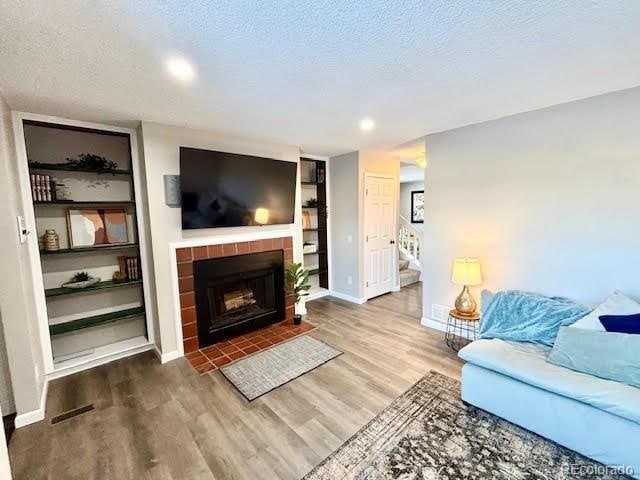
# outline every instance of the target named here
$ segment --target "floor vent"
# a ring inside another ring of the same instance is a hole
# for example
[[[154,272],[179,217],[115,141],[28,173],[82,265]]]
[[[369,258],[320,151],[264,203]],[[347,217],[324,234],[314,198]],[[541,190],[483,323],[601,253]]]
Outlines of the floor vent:
[[[94,410],[93,404],[89,404],[69,411],[65,413],[56,416],[51,419],[51,424],[55,424],[69,419],[85,413]]]

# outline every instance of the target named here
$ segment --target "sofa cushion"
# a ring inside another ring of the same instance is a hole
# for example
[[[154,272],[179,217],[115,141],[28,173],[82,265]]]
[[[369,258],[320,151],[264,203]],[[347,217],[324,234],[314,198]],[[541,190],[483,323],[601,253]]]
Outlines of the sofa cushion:
[[[640,313],[636,314],[628,315],[603,315],[599,317],[602,324],[607,332],[612,332],[632,334],[640,334]]]
[[[603,332],[592,330],[565,327],[560,329],[556,342],[547,360],[548,362],[580,372],[624,383],[640,388],[640,335],[634,335],[612,332]]]
[[[605,315],[627,315],[640,312],[640,304],[634,300],[630,298],[618,291],[615,291],[606,298],[604,302],[597,306],[594,310],[571,325],[572,328],[578,328],[602,331],[606,331],[601,322],[599,317]]]
[[[477,340],[460,350],[459,356],[466,361],[554,393],[574,399],[640,424],[640,389],[621,383],[603,379],[548,363],[546,359],[551,349],[543,345],[494,339],[490,340]]]

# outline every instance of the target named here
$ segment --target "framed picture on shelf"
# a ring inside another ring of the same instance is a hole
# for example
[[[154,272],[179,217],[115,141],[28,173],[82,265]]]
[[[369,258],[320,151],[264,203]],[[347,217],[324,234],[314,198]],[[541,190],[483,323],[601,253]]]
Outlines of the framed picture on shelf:
[[[419,191],[411,191],[411,223],[424,223],[424,189]]]
[[[70,248],[75,248],[91,246],[101,246],[123,244],[130,243],[127,222],[127,214],[125,209],[121,208],[101,209],[92,208],[88,209],[67,209],[67,220]]]

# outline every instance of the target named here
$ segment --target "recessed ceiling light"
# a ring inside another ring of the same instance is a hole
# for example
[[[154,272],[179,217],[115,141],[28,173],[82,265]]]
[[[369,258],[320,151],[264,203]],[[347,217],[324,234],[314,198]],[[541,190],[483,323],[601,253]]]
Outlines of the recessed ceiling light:
[[[375,123],[372,119],[367,117],[367,118],[362,119],[360,122],[360,129],[364,132],[368,132],[374,129],[375,127]]]
[[[169,57],[166,62],[166,66],[169,73],[175,78],[182,83],[188,83],[192,82],[195,77],[195,70],[192,64],[186,59],[182,57]]]

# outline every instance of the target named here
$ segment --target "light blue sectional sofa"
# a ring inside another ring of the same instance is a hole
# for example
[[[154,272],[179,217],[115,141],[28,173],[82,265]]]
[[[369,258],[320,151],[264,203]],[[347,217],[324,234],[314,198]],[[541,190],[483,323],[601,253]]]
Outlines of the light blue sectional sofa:
[[[467,362],[462,370],[462,399],[468,403],[499,416],[605,465],[632,467],[636,479],[640,477],[640,389],[624,384],[598,378],[545,362],[551,347],[536,344],[494,339],[483,339],[471,343],[459,352],[460,357]]]

